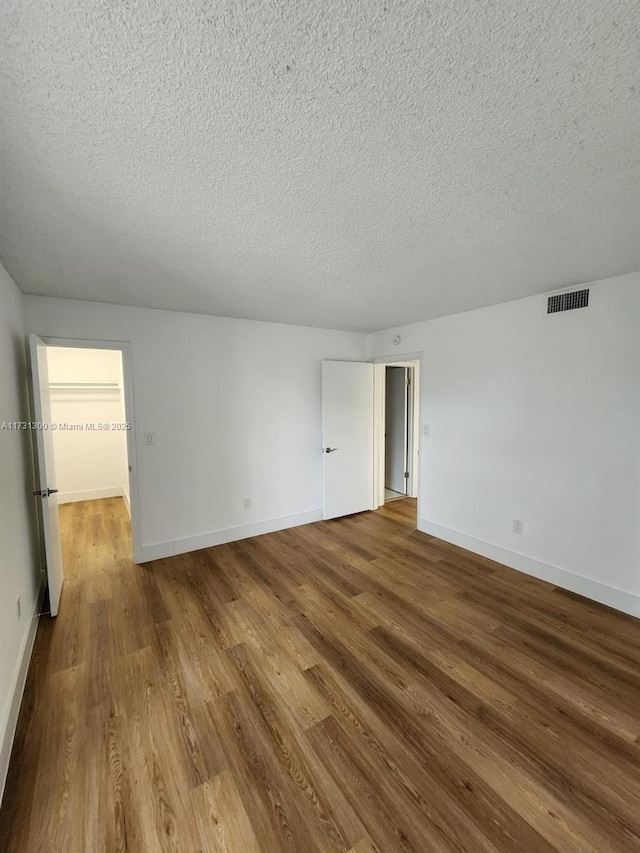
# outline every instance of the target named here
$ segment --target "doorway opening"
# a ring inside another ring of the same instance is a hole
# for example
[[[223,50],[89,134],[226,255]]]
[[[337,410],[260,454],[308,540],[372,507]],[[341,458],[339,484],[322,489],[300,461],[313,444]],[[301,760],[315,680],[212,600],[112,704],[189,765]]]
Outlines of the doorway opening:
[[[125,413],[123,364],[121,351],[57,346],[47,348],[48,375],[50,392],[52,424],[58,426],[53,435],[54,462],[56,471],[64,574],[68,577],[87,570],[89,565],[85,547],[68,547],[73,541],[77,543],[79,528],[93,529],[94,537],[108,533],[114,554],[131,558],[129,467],[127,440],[128,424]]]
[[[411,401],[411,368],[394,365],[385,365],[385,432],[384,441],[385,473],[384,482],[386,502],[408,496],[408,483],[410,463],[410,423]]]
[[[52,617],[57,614],[65,580],[77,579],[80,574],[101,573],[101,562],[131,561],[135,558],[137,505],[133,460],[135,455],[130,388],[130,366],[128,344],[58,339],[40,339],[31,334],[34,412],[44,428],[36,432],[37,467],[39,484],[35,494],[38,499],[46,559],[50,610]]]
[[[374,396],[375,422],[374,458],[375,462],[375,503],[377,507],[402,499],[418,497],[419,411],[419,359],[397,361],[384,361],[375,365],[375,392]]]

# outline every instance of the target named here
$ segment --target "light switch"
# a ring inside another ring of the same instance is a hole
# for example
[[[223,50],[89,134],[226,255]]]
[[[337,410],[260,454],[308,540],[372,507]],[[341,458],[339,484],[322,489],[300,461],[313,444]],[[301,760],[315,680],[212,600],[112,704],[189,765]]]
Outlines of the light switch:
[[[145,432],[144,436],[146,445],[154,445],[155,443],[155,434],[152,432]]]

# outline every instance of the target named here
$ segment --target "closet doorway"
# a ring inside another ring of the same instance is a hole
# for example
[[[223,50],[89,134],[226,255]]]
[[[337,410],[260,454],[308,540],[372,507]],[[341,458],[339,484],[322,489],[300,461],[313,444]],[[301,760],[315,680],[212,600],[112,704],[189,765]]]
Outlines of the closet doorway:
[[[385,474],[384,482],[385,490],[385,502],[407,496],[410,464],[410,431],[412,402],[411,375],[412,368],[392,365],[386,365],[385,370]]]
[[[82,573],[93,572],[99,585],[101,562],[131,564],[139,537],[137,533],[137,495],[134,460],[135,446],[132,417],[130,354],[127,343],[78,341],[71,339],[42,339],[30,334],[30,344],[34,416],[43,427],[35,431],[38,481],[36,491],[46,564],[51,616],[57,615],[65,580],[72,580]]]
[[[419,378],[420,362],[419,357],[395,361],[386,360],[374,363],[374,479],[375,507],[404,498],[417,498],[418,491],[419,417]]]

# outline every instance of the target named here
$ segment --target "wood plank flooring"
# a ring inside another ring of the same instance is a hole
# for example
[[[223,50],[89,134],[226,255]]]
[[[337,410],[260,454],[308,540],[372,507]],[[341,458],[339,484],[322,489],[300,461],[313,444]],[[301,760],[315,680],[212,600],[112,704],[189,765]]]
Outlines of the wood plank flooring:
[[[211,853],[295,853],[428,851],[516,851],[520,853],[640,851],[640,622],[415,531],[415,501],[396,501],[377,512],[310,525],[139,566],[131,564],[128,517],[120,498],[64,506],[62,513],[66,581],[58,619],[41,619],[0,818],[0,849],[5,853]]]

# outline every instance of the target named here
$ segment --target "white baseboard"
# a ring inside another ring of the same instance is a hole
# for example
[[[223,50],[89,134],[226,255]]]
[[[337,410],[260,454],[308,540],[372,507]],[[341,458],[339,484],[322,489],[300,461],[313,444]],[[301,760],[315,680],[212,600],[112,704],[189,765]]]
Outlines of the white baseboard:
[[[121,486],[115,486],[97,489],[72,492],[60,492],[58,496],[58,503],[63,504],[114,497],[121,497],[125,498],[125,503],[128,503],[126,497],[124,488]]]
[[[152,545],[142,546],[138,549],[135,557],[136,563],[143,563],[243,539],[310,523],[322,520],[322,509],[312,511],[250,524],[219,530],[193,537],[169,541]]]
[[[130,520],[131,518],[131,512],[130,501],[129,496],[126,490],[124,488],[120,491],[122,491],[122,495]]]
[[[18,659],[11,684],[7,716],[3,724],[0,746],[0,801],[2,800],[20,708],[22,700],[39,621],[45,586],[43,582],[40,588],[33,607],[28,628],[24,636]]]
[[[420,518],[417,525],[420,531],[488,558],[514,569],[545,581],[636,617],[640,617],[640,596],[599,582],[558,567],[434,523]]]

